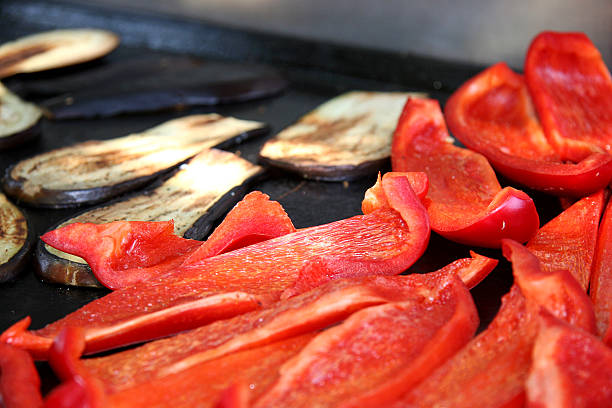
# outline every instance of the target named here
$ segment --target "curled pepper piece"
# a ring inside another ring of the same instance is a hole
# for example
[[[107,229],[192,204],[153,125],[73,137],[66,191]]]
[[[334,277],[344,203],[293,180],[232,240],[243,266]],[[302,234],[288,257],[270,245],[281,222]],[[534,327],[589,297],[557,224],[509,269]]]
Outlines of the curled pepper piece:
[[[502,238],[510,238],[523,243],[534,235],[539,226],[539,218],[534,204],[530,197],[523,192],[510,187],[502,189],[492,169],[483,155],[453,145],[453,139],[449,136],[439,104],[435,99],[408,99],[399,121],[393,138],[391,159],[393,171],[421,171],[426,173],[429,179],[429,188],[425,202],[432,230],[449,239],[460,243],[485,247],[500,247]]]
[[[455,137],[467,147],[484,155],[495,169],[511,180],[531,188],[559,195],[584,196],[605,188],[612,178],[612,155],[603,152],[589,154],[576,164],[563,161],[546,139],[537,117],[523,77],[513,71],[504,63],[498,63],[488,68],[464,84],[451,95],[445,107],[445,116],[450,130]]]
[[[41,238],[46,243],[58,249],[84,258],[90,266],[97,279],[105,286],[111,289],[117,289],[170,273],[186,261],[192,262],[295,231],[293,224],[279,203],[275,201],[270,201],[267,195],[257,191],[248,194],[232,209],[221,223],[204,243],[179,237],[173,234],[173,222],[136,222],[118,221],[107,224],[75,223],[46,233]]]
[[[174,221],[147,222],[143,221],[116,221],[102,224],[84,223],[74,223],[46,233],[40,238],[46,243],[59,250],[82,257],[89,265],[100,283],[111,289],[120,288],[141,280],[146,280],[149,276],[174,270],[181,264],[188,255],[201,245],[200,241],[187,239],[174,235]]]
[[[39,408],[43,406],[43,401],[40,389],[40,379],[32,359],[29,354],[25,351],[10,345],[0,344],[0,402],[4,408]]]
[[[578,162],[594,152],[612,152],[612,78],[598,50],[584,33],[543,32],[534,38],[528,50],[525,62],[525,79],[547,138],[562,160]]]
[[[396,400],[390,407],[430,407],[434,406],[473,407],[476,400],[481,407],[523,406],[525,395],[524,385],[531,365],[531,351],[539,329],[538,316],[542,308],[569,323],[590,332],[594,331],[594,317],[591,303],[581,287],[568,271],[547,271],[542,269],[537,258],[516,241],[503,240],[503,253],[512,263],[515,282],[509,293],[502,298],[502,305],[497,315],[488,327],[413,389]]]
[[[597,323],[597,330],[599,335],[608,339],[607,343],[612,345],[612,336],[606,336],[606,332],[612,335],[610,324],[610,316],[612,312],[612,201],[608,201],[599,227],[596,248],[594,257],[592,273],[590,277],[590,284],[589,293],[593,302]]]
[[[328,407],[342,405],[343,401],[350,406],[380,406],[428,375],[431,371],[468,342],[478,327],[477,311],[468,290],[458,277],[443,271],[414,279],[412,296],[382,305],[368,307],[353,314],[341,324],[325,331],[312,340],[301,352],[282,366],[279,379],[253,406],[258,408],[283,406],[300,407]]]
[[[540,327],[533,351],[533,363],[526,384],[528,407],[550,408],[557,407],[609,407],[612,396],[612,350],[596,337],[567,324],[545,312],[540,315]]]
[[[588,288],[595,257],[595,253],[600,219],[605,205],[605,192],[601,190],[592,195],[582,198],[538,230],[537,234],[526,244],[527,248],[538,257],[543,268],[551,271],[562,269],[569,270],[586,292]]]

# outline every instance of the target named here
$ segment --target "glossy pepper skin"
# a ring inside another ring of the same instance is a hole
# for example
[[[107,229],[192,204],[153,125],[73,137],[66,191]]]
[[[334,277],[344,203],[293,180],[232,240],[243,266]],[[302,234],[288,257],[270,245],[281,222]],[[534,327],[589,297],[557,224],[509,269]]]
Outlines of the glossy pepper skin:
[[[588,288],[595,257],[600,220],[604,209],[606,196],[603,190],[583,198],[572,205],[556,217],[540,228],[535,236],[526,244],[527,248],[539,258],[542,267],[546,270],[552,271],[562,269],[569,270],[586,292]]]
[[[608,344],[612,346],[612,336],[606,335],[606,333],[612,334],[610,326],[610,315],[612,311],[612,201],[608,201],[599,228],[597,242],[590,281],[589,293],[593,302],[597,323],[597,331],[599,335],[606,338]]]
[[[40,389],[40,379],[35,367],[33,360],[27,352],[6,344],[0,344],[0,402],[4,408],[41,408],[43,405],[43,400]]]
[[[425,202],[430,220],[432,230],[449,239],[460,243],[485,247],[500,247],[502,238],[510,238],[523,243],[534,235],[539,226],[539,218],[534,204],[531,198],[523,192],[510,187],[502,189],[493,170],[483,155],[455,146],[446,128],[445,122],[438,101],[429,99],[408,99],[401,115],[393,137],[391,158],[393,170],[397,172],[410,172],[421,171],[427,174],[429,181],[429,188]]]
[[[531,365],[531,352],[539,327],[538,316],[542,308],[571,324],[592,333],[595,329],[593,309],[590,300],[576,280],[565,270],[551,272],[542,269],[538,259],[523,246],[511,240],[504,240],[503,253],[512,263],[515,282],[509,293],[502,298],[502,306],[492,323],[468,344],[413,389],[396,400],[390,407],[430,407],[435,406],[474,407],[474,400],[482,407],[524,407],[525,395],[524,385]]]
[[[484,155],[494,168],[509,179],[528,187],[556,195],[581,197],[599,191],[607,186],[612,178],[612,155],[600,152],[590,154],[575,164],[561,160],[560,156],[547,140],[536,114],[525,82],[522,76],[514,72],[504,63],[498,63],[488,68],[469,80],[451,95],[445,106],[445,116],[449,129],[456,138],[467,147]]]
[[[586,35],[582,33],[543,32],[534,38],[528,50],[524,68],[527,85],[547,138],[562,160],[578,162],[593,152],[612,152],[612,78],[598,50]]]
[[[576,407],[602,408],[609,407],[612,399],[612,350],[598,338],[589,333],[567,324],[543,310],[540,315],[540,326],[532,354],[533,363],[526,382],[527,400],[526,407],[539,408]]]
[[[26,331],[27,322],[19,322],[0,336],[0,341],[13,344],[29,350],[39,358],[44,358],[53,338],[64,326],[85,327],[86,354],[165,336],[249,311],[278,300],[284,291],[295,286],[297,280],[303,277],[303,269],[312,261],[324,261],[331,274],[318,282],[337,278],[373,275],[394,275],[405,271],[422,255],[428,243],[430,231],[427,213],[418,197],[411,188],[409,178],[384,175],[382,183],[389,186],[388,206],[377,209],[370,213],[323,225],[308,228],[184,265],[172,273],[172,280],[162,276],[118,290],[92,302],[62,319],[32,333]]]
[[[186,261],[193,262],[295,231],[293,224],[278,202],[270,201],[268,196],[260,192],[256,191],[246,195],[228,214],[207,240],[203,242],[186,239],[173,235],[173,221],[149,222],[118,221],[106,224],[74,223],[46,233],[40,238],[46,243],[58,249],[81,257],[86,260],[99,282],[110,289],[118,289],[170,273]]]

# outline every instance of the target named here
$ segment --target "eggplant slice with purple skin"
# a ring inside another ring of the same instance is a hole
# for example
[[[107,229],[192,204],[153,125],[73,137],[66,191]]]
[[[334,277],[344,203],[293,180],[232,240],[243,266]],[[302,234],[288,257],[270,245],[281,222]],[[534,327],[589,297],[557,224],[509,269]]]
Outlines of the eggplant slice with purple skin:
[[[242,120],[215,114],[199,114],[174,119],[140,133],[102,141],[88,141],[57,149],[23,160],[8,168],[3,179],[4,191],[21,203],[43,208],[64,208],[101,202],[145,185],[207,148],[214,147],[224,148],[268,131],[267,125],[259,122]]]
[[[378,171],[387,163],[390,156],[392,136],[403,107],[408,97],[420,97],[424,95],[400,92],[376,92],[354,91],[338,96],[318,107],[266,142],[260,152],[260,161],[268,165],[297,173],[306,178],[327,181],[337,181],[352,180]]]
[[[57,225],[51,229],[77,222],[98,224],[121,220],[140,221],[165,221],[173,219],[175,224],[175,233],[186,238],[201,240],[205,238],[217,220],[231,208],[248,190],[249,186],[263,174],[263,169],[232,153],[214,149],[207,149],[200,153],[178,169],[171,177],[161,180],[145,190],[86,211]],[[44,281],[79,286],[101,286],[84,260],[51,247],[39,240],[36,250],[36,272]]]
[[[209,106],[250,101],[276,95],[286,88],[287,82],[276,70],[262,65],[215,61],[209,61],[183,56],[166,56],[107,64],[90,72],[84,72],[61,81],[35,81],[29,84],[27,80],[17,85],[19,91],[31,94],[49,93],[54,90],[61,95],[42,102],[41,105],[50,118],[57,120],[81,118],[108,117],[123,114],[150,112],[194,106]]]
[[[8,90],[5,86],[0,83],[0,150],[11,148],[19,145],[31,140],[40,134],[40,123],[42,116],[41,110],[33,104],[23,101],[19,97]]]
[[[21,210],[8,200],[6,196],[0,192],[0,282],[6,282],[14,279],[24,267],[25,263],[29,260],[28,255],[34,239],[26,217]]]
[[[27,36],[4,44],[0,46],[0,79],[20,73],[31,73],[69,66],[90,61],[106,55],[115,49],[120,41],[117,35],[109,31],[97,29],[67,29],[47,31]]]

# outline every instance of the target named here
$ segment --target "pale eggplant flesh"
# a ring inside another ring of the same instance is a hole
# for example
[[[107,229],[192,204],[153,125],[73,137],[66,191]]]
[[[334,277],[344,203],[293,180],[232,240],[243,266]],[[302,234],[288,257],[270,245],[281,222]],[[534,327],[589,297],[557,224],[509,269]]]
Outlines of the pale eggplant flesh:
[[[213,147],[227,147],[246,139],[267,132],[268,128],[264,123],[237,119],[216,114],[197,114],[174,119],[142,132],[103,141],[89,141],[57,149],[23,160],[8,168],[3,179],[3,190],[18,202],[32,206],[47,208],[64,208],[97,203],[144,186],[205,149]]]
[[[0,78],[8,77],[16,74],[38,72],[82,63],[97,59],[113,51],[118,45],[120,41],[118,36],[110,31],[97,29],[66,29],[47,31],[31,35],[0,45]]]
[[[7,199],[5,195],[0,193],[0,282],[6,282],[14,279],[24,267],[29,260],[29,253],[34,239],[26,217],[22,211]]]
[[[352,91],[332,99],[301,118],[294,124],[286,128],[266,142],[260,152],[260,161],[268,165],[297,173],[305,178],[328,181],[337,181],[352,180],[376,172],[389,160],[393,133],[405,102],[410,97],[420,97],[424,95],[402,92],[378,92]]]
[[[138,221],[161,221],[174,220],[175,233],[186,238],[201,240],[208,234],[219,218],[233,206],[248,190],[251,184],[263,175],[263,169],[232,153],[208,148],[183,165],[170,177],[143,191],[86,211],[58,224],[51,229],[78,222],[98,224],[121,220]],[[70,285],[101,287],[89,267],[83,259],[52,248],[39,240],[36,250],[36,272],[45,281]]]
[[[40,124],[42,116],[41,110],[35,105],[24,101],[0,83],[0,150],[12,148],[34,139],[40,135]]]

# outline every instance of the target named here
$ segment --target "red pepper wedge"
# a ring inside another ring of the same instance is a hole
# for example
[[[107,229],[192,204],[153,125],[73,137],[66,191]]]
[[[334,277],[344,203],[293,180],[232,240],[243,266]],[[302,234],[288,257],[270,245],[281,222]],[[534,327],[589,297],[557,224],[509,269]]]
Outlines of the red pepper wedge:
[[[384,406],[386,401],[392,400],[399,390],[406,389],[423,378],[470,340],[478,327],[478,315],[469,291],[456,275],[443,272],[413,278],[420,283],[411,297],[382,305],[368,307],[353,314],[341,324],[328,329],[317,336],[297,355],[283,365],[279,379],[253,406],[258,408],[285,406],[297,407],[326,406],[337,406],[348,401],[349,406]]]
[[[5,408],[38,408],[43,406],[43,400],[40,389],[40,379],[32,358],[27,352],[6,344],[0,344],[0,404]]]
[[[533,363],[526,383],[527,397],[527,406],[540,408],[573,407],[605,408],[610,406],[612,398],[612,350],[596,337],[588,333],[569,325],[547,313],[543,313],[540,317],[540,327],[533,351]]]
[[[173,273],[172,279],[156,278],[116,291],[92,302],[62,319],[32,333],[26,332],[23,324],[10,328],[0,336],[0,341],[14,344],[30,350],[39,358],[44,358],[53,337],[66,325],[86,328],[86,354],[164,336],[243,313],[279,299],[284,291],[295,284],[304,265],[315,259],[326,259],[335,278],[374,275],[394,275],[403,272],[419,258],[426,248],[430,231],[426,210],[412,190],[408,177],[390,177],[388,183],[394,187],[388,201],[392,208],[380,208],[372,213],[298,231],[183,266]]]
[[[543,32],[534,38],[528,50],[524,68],[527,85],[545,133],[550,143],[563,160],[578,162],[593,152],[612,151],[612,78],[598,50],[584,33]]]
[[[394,134],[391,153],[392,167],[394,171],[424,171],[429,179],[429,188],[425,202],[429,216],[432,230],[449,239],[460,243],[485,247],[499,247],[503,238],[511,238],[523,243],[533,236],[539,226],[539,218],[534,203],[528,195],[521,191],[508,187],[502,189],[492,169],[483,155],[453,145],[453,141],[448,133],[439,104],[435,99],[411,99],[407,101]]]
[[[158,340],[136,348],[104,357],[87,359],[83,364],[94,376],[102,380],[110,393],[167,373],[183,370],[188,367],[227,354],[307,332],[321,329],[338,322],[360,309],[406,298],[418,286],[433,286],[432,282],[442,281],[439,276],[461,275],[464,271],[487,265],[478,257],[457,260],[431,275],[414,275],[398,277],[371,277],[334,280],[295,297],[274,304],[267,308],[215,323],[166,339]]]
[[[476,400],[479,406],[492,407],[522,407],[525,399],[524,385],[531,363],[531,352],[538,330],[538,315],[542,308],[577,327],[593,332],[594,328],[594,317],[591,302],[576,280],[565,270],[551,272],[541,269],[538,259],[523,246],[511,240],[503,240],[503,253],[512,263],[515,281],[509,293],[502,298],[502,306],[492,323],[480,334],[413,389],[396,400],[390,407],[429,407],[436,406],[473,407]]]
[[[612,311],[612,201],[608,201],[599,228],[597,242],[594,258],[592,273],[590,277],[590,286],[589,293],[593,302],[597,323],[597,331],[600,336],[605,336],[606,332],[610,330],[610,318]],[[612,341],[608,344],[612,345]]]
[[[278,202],[270,201],[268,196],[260,192],[253,192],[248,194],[232,209],[221,223],[204,243],[179,237],[173,234],[173,222],[136,222],[118,221],[106,224],[74,223],[46,233],[40,239],[57,249],[82,257],[88,263],[99,282],[110,289],[117,289],[129,286],[135,283],[170,273],[187,260],[192,262],[295,231],[293,224]]]
[[[445,117],[451,133],[468,148],[485,155],[494,168],[509,179],[533,189],[559,195],[584,196],[605,188],[612,179],[612,155],[605,153],[592,153],[576,164],[563,161],[546,139],[537,117],[525,82],[522,76],[514,72],[504,63],[498,63],[488,68],[469,80],[450,96],[445,106]]]
[[[538,257],[543,268],[550,271],[564,269],[570,271],[586,292],[588,288],[594,261],[600,219],[605,205],[605,192],[601,190],[578,201],[539,229],[537,233],[526,245],[528,249]]]

